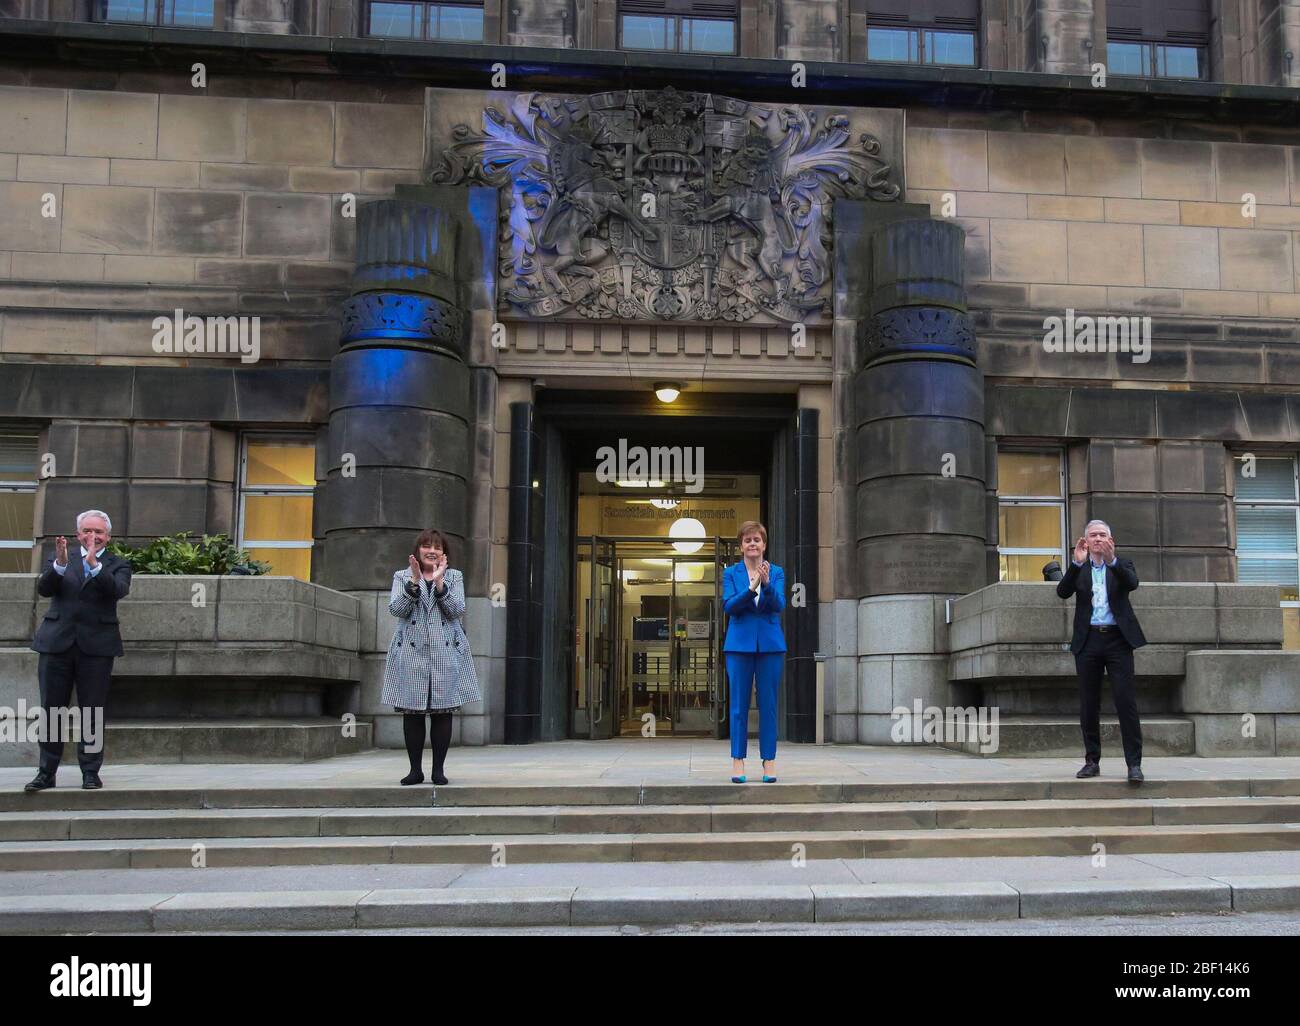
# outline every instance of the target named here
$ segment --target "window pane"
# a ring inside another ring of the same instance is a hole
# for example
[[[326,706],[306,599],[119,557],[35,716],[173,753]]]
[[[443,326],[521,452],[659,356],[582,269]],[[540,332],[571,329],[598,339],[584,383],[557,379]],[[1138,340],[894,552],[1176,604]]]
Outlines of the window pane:
[[[997,458],[998,494],[1030,497],[1061,498],[1061,458],[1059,453],[1021,453],[1000,451]]]
[[[20,549],[0,548],[0,573],[21,573],[25,574],[33,572],[32,559],[32,552],[30,548]]]
[[[104,9],[104,20],[109,21],[139,22],[152,21],[152,14],[154,7],[153,0],[105,0]]]
[[[1282,609],[1283,617],[1283,628],[1284,632],[1283,649],[1294,650],[1300,649],[1300,607],[1290,607]]]
[[[1108,72],[1113,75],[1136,76],[1146,77],[1148,73],[1147,65],[1148,55],[1148,48],[1145,44],[1108,41],[1107,48],[1107,58]]]
[[[480,42],[483,38],[483,10],[478,7],[439,5],[435,37],[450,40]],[[431,28],[431,36],[435,32]]]
[[[1253,465],[1254,476],[1248,478],[1244,472],[1251,467],[1241,458],[1234,459],[1235,491],[1237,500],[1271,500],[1296,501],[1295,461],[1291,458],[1266,458],[1255,458]]]
[[[1192,47],[1160,45],[1156,47],[1156,75],[1163,77],[1174,77],[1195,79],[1200,77],[1199,48]]]
[[[249,486],[269,485],[314,487],[314,446],[309,444],[248,443],[245,484]]]
[[[281,576],[291,576],[306,581],[310,581],[311,549],[251,548],[247,550],[253,559],[271,564],[270,575]]]
[[[1018,506],[1002,505],[999,511],[999,546],[1007,548],[1043,548],[1063,552],[1064,547],[1061,535],[1061,506]]]
[[[949,32],[926,32],[927,63],[970,66],[975,66],[975,38],[973,34]]]
[[[1239,507],[1237,513],[1238,544],[1237,548],[1238,554],[1280,554],[1294,557],[1297,552],[1297,540],[1296,511],[1294,507],[1269,508],[1265,507]]]
[[[37,451],[38,437],[34,435],[0,435],[0,481],[10,481],[33,482],[37,480]]]
[[[1055,557],[1059,563],[1061,556],[1037,555],[999,555],[1000,581],[1020,581],[1043,582],[1042,567]]]
[[[1283,589],[1283,601],[1288,593],[1293,595],[1299,581],[1297,573],[1297,562],[1277,559],[1270,560],[1238,558],[1238,584],[1267,584],[1280,585]]]
[[[901,29],[868,28],[867,59],[872,60],[906,62],[917,60],[917,34],[911,30]]]
[[[311,541],[312,498],[308,496],[270,496],[248,495],[245,499],[243,536],[245,547],[257,542],[278,541]]]
[[[682,19],[682,51],[724,54],[731,54],[735,52],[734,32],[734,23],[730,21],[691,19]]]
[[[421,20],[422,8],[420,4],[372,3],[370,7],[370,16],[369,31],[370,35],[403,38],[418,38],[421,33]]]
[[[665,17],[650,17],[625,15],[622,20],[623,46],[630,49],[642,49],[665,50],[673,49],[675,45],[673,19]]]
[[[34,514],[36,494],[34,491],[0,491],[0,541],[16,541],[31,542],[34,537]]]
[[[213,0],[164,0],[161,18],[162,23],[183,27],[212,27],[214,22],[213,7]]]

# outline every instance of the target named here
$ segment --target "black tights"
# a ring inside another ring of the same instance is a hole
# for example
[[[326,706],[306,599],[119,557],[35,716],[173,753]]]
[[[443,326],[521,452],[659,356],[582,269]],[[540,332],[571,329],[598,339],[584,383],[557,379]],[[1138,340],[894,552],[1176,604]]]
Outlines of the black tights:
[[[433,751],[433,777],[443,776],[445,758],[449,748],[452,730],[452,712],[430,712],[428,714],[431,726],[430,733]],[[425,740],[425,714],[403,714],[404,737],[412,773],[417,774],[421,773],[422,756]]]

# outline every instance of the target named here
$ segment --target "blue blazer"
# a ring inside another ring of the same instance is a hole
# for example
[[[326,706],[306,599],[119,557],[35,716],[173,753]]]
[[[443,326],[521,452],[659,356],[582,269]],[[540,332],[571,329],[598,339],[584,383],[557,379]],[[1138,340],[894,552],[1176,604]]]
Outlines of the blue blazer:
[[[723,652],[783,652],[787,650],[779,617],[785,607],[783,570],[775,564],[771,565],[769,585],[762,586],[759,602],[755,607],[753,592],[749,588],[749,577],[743,560],[724,570],[722,593],[723,612],[729,616]]]

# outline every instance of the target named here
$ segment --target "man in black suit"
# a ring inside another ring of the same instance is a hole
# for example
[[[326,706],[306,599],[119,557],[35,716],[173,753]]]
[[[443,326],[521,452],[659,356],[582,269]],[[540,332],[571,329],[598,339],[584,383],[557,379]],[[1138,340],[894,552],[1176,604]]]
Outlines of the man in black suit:
[[[1085,764],[1075,776],[1081,778],[1098,777],[1101,752],[1100,727],[1100,699],[1103,675],[1108,673],[1119,723],[1130,783],[1139,784],[1144,780],[1141,768],[1142,740],[1136,697],[1133,650],[1147,643],[1131,605],[1129,594],[1140,586],[1133,562],[1116,558],[1114,540],[1105,521],[1091,520],[1076,543],[1072,564],[1057,585],[1057,595],[1064,599],[1074,595],[1076,602],[1071,650],[1074,654],[1080,689],[1081,725],[1085,748]]]
[[[38,594],[53,599],[30,647],[39,653],[38,672],[41,704],[45,715],[45,735],[40,743],[39,773],[24,789],[31,792],[53,787],[66,738],[56,728],[68,722],[69,717],[59,711],[66,710],[76,689],[81,728],[77,748],[84,789],[101,788],[99,773],[103,760],[104,715],[114,657],[123,654],[116,603],[130,592],[131,570],[129,562],[104,551],[112,529],[108,515],[93,509],[77,516],[77,537],[81,544],[80,556],[69,562],[67,539],[59,536],[54,557],[46,563],[37,583]],[[86,745],[87,731],[97,722],[97,737],[91,737],[92,746]]]

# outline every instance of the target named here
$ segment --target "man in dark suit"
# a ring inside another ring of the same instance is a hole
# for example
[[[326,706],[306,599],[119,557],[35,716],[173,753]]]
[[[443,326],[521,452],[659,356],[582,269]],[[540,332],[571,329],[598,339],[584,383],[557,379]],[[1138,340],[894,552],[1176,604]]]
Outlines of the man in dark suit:
[[[67,538],[57,538],[55,556],[46,563],[37,583],[38,594],[53,599],[30,647],[39,653],[38,672],[41,704],[45,715],[45,734],[40,743],[39,773],[24,789],[31,792],[53,787],[66,739],[56,725],[68,723],[69,716],[59,713],[70,705],[75,687],[81,726],[77,750],[85,790],[101,788],[99,773],[103,760],[104,715],[114,657],[123,654],[116,603],[130,592],[131,570],[129,562],[104,551],[112,530],[108,515],[93,509],[77,516],[77,537],[81,544],[80,556],[69,561]],[[86,745],[88,727],[97,723],[97,735]]]
[[[1131,605],[1129,594],[1140,585],[1133,562],[1116,558],[1114,540],[1105,521],[1091,520],[1076,543],[1072,564],[1057,585],[1057,595],[1064,599],[1074,595],[1076,602],[1071,650],[1074,654],[1080,689],[1081,725],[1085,749],[1085,764],[1075,776],[1081,778],[1098,777],[1101,752],[1100,727],[1100,699],[1103,675],[1108,673],[1119,723],[1130,783],[1139,784],[1144,780],[1141,768],[1142,740],[1136,697],[1133,650],[1147,643]]]

